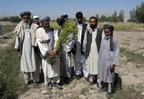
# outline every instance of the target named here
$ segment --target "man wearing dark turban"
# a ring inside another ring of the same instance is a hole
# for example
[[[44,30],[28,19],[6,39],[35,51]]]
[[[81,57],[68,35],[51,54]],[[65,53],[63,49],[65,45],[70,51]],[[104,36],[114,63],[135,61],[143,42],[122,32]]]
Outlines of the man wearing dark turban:
[[[70,52],[66,52],[65,50],[65,46],[66,45],[62,44],[59,49],[60,57],[59,55],[60,61],[60,71],[61,81],[66,83],[70,81],[71,79],[71,64],[72,66],[71,61],[71,53]],[[56,30],[54,34],[55,34],[55,40],[57,43],[57,39],[58,40],[60,35],[63,30],[64,29],[62,29],[64,24],[68,19],[68,15],[66,14],[64,15],[63,15],[57,19],[57,23],[60,27],[61,25],[61,28],[57,30]]]
[[[16,36],[15,50],[16,48],[18,52],[18,56],[20,60],[21,64],[21,71],[24,73],[25,87],[28,85],[31,77],[30,76],[31,74],[29,73],[32,73],[32,77],[35,84],[36,79],[35,81],[34,73],[36,70],[35,57],[34,52],[34,48],[32,46],[32,42],[30,30],[31,22],[30,24],[30,19],[31,13],[29,12],[22,12],[20,15],[22,19],[23,20],[19,23],[18,24],[15,29],[14,32]]]
[[[88,74],[86,66],[86,60],[84,56],[84,52],[82,50],[83,42],[84,38],[84,34],[86,30],[87,26],[88,25],[84,23],[83,20],[83,13],[82,12],[78,12],[76,13],[77,25],[78,29],[77,42],[76,53],[74,58],[75,60],[75,70],[74,68],[76,77],[77,81],[78,80],[82,77],[82,73],[87,81],[88,80],[87,77],[88,79]]]
[[[102,90],[106,89],[106,86],[103,86],[103,83],[107,83],[108,87],[107,86],[108,90],[108,94],[107,95],[109,99],[112,95],[111,92],[112,94],[112,87],[114,82],[115,72],[115,66],[119,65],[119,46],[118,41],[114,36],[113,38],[113,33],[114,27],[111,25],[106,24],[105,26],[104,24],[104,29],[105,35],[104,39],[102,41],[99,54],[98,65],[98,73],[99,83],[100,91],[104,91]]]

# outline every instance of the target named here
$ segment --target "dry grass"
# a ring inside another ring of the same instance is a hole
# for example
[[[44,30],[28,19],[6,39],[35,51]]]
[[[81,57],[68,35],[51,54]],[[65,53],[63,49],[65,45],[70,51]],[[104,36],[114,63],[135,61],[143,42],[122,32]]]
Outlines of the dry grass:
[[[122,89],[123,90],[119,90],[113,95],[113,99],[143,99],[144,96],[141,94],[143,92],[144,86],[141,84],[137,85],[131,85]]]
[[[19,93],[20,91],[21,93],[21,88],[23,81],[23,80],[20,76],[19,78],[20,70],[20,66],[19,62],[20,63],[18,59],[16,50],[13,47],[14,45],[9,46],[11,47],[5,48],[5,50],[0,50],[0,54],[1,52],[0,57],[0,99],[13,99],[17,98],[17,97]]]
[[[8,33],[13,31],[16,26],[17,25],[6,25],[2,26],[3,33],[4,35]]]
[[[124,48],[120,48],[120,51],[121,55],[126,56],[128,60],[129,61],[141,64],[144,64],[144,55],[143,57],[142,53],[134,53],[134,51],[129,51],[128,49]]]
[[[104,24],[110,24],[114,25],[115,29],[115,31],[144,31],[144,24],[128,23],[99,23],[100,27],[102,28]]]

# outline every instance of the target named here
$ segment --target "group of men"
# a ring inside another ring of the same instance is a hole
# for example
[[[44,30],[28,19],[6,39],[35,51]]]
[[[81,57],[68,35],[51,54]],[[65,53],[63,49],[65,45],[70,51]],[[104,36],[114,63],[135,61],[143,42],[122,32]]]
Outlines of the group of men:
[[[54,49],[61,33],[63,30],[62,28],[64,23],[68,20],[68,16],[67,15],[63,15],[57,19],[57,23],[61,28],[57,30],[54,30],[54,29],[50,27],[50,17],[46,16],[41,18],[41,19],[37,16],[33,16],[33,22],[31,22],[31,13],[26,11],[21,13],[20,16],[22,20],[18,24],[15,29],[14,32],[16,36],[15,48],[18,52],[18,56],[20,60],[21,66],[21,71],[23,72],[24,76],[25,84],[25,88],[29,83],[29,82],[32,77],[34,85],[38,84],[40,80],[39,72],[41,67],[44,75],[44,84],[45,84],[43,92],[47,94],[47,88],[52,89],[53,86],[59,88],[57,89],[62,89],[60,82],[62,80],[64,81],[72,79],[72,75],[71,71],[72,65],[72,51],[75,46],[74,61],[74,71],[75,77],[78,81],[83,75],[85,79],[92,84],[98,82],[98,76],[97,78],[98,70],[98,65],[97,67],[98,61],[99,51],[101,43],[102,38],[104,38],[104,34],[102,30],[103,29],[100,29],[98,25],[97,18],[95,17],[90,17],[89,21],[90,23],[88,24],[84,23],[83,20],[83,13],[81,12],[77,12],[76,15],[77,22],[76,23],[78,29],[77,38],[76,40],[72,41],[73,42],[74,42],[73,46],[69,45],[71,43],[63,44],[60,46],[59,50],[55,51]]]

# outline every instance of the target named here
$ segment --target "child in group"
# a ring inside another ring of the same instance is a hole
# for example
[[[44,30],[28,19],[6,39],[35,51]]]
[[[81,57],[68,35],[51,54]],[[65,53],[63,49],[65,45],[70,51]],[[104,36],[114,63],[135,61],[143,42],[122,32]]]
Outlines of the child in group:
[[[119,65],[119,46],[118,41],[114,36],[113,38],[113,34],[114,26],[106,24],[104,26],[104,30],[105,36],[103,40],[102,41],[99,54],[98,65],[98,73],[99,83],[100,91],[104,91],[105,88],[106,90],[106,86],[103,85],[106,84],[108,85],[108,92],[107,96],[108,98],[112,97],[112,86],[114,82],[115,74],[115,66]]]

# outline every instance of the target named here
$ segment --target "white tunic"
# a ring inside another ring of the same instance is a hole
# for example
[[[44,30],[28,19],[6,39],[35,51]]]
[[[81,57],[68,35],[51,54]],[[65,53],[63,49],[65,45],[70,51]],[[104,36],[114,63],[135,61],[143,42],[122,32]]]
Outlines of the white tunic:
[[[25,32],[24,36],[25,35],[23,43],[22,51],[21,60],[21,71],[26,72],[32,72],[36,71],[36,67],[35,60],[34,50],[32,46],[31,35],[30,31],[31,30],[27,29],[26,28]],[[18,49],[20,42],[18,38],[18,36],[16,36],[16,39],[15,48]]]
[[[56,61],[54,65],[52,65],[48,63],[49,55],[47,53],[48,50],[53,50],[54,44],[54,36],[53,31],[51,31],[47,33],[45,31],[43,28],[39,28],[38,30],[37,28],[37,34],[36,32],[37,36],[36,35],[37,39],[38,46],[43,57],[46,57],[42,59],[42,66],[44,74],[46,77],[51,78],[59,76],[60,70],[59,70],[58,61],[57,57],[56,56]]]
[[[98,64],[98,54],[97,45],[95,40],[97,35],[97,28],[96,30],[92,32],[92,39],[91,48],[88,59],[87,58],[88,72],[91,74],[89,75],[94,75],[98,74],[98,68],[97,70]]]
[[[37,46],[36,39],[36,31],[38,27],[39,26],[35,23],[34,22],[31,26],[31,30],[30,28],[31,32],[32,38],[32,44],[33,46]]]

